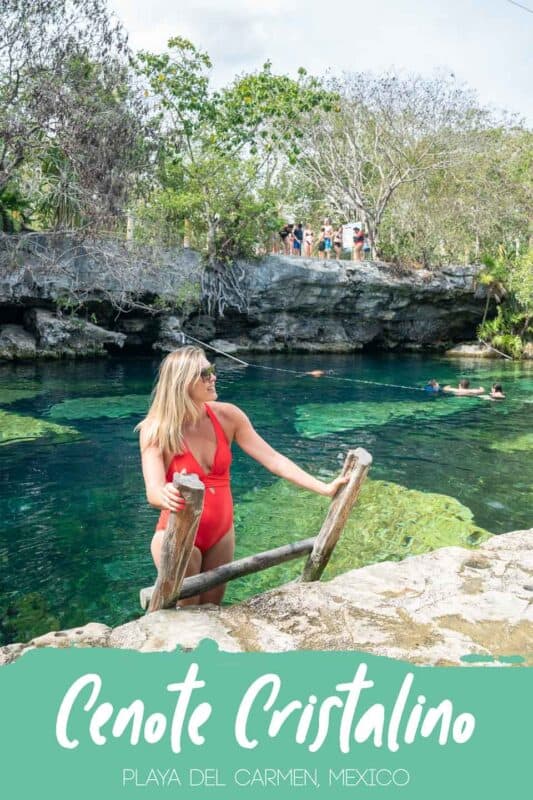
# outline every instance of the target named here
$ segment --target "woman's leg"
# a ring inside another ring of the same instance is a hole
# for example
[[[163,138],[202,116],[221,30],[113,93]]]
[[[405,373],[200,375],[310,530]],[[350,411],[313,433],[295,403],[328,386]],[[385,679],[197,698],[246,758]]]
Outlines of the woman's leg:
[[[234,526],[214,545],[204,552],[201,566],[202,572],[206,572],[224,564],[229,563],[233,560],[234,554],[235,541]],[[221,604],[224,595],[226,584],[222,584],[201,594],[199,600],[200,604],[208,603]]]

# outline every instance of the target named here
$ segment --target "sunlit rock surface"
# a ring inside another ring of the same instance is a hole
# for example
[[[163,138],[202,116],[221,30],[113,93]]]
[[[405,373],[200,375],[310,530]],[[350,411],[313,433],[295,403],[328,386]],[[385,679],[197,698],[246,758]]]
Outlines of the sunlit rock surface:
[[[144,651],[171,651],[178,647],[194,649],[203,638],[216,640],[221,649],[228,652],[253,651],[280,652],[297,649],[362,651],[426,665],[462,665],[464,656],[485,657],[490,664],[504,663],[503,657],[519,656],[522,664],[533,665],[533,552],[531,548],[533,529],[495,536],[475,550],[447,547],[423,555],[410,557],[399,563],[388,561],[350,571],[331,580],[308,584],[295,582],[255,597],[239,605],[221,608],[209,607],[158,612],[114,629],[92,623],[82,628],[47,634],[27,644],[13,644],[0,649],[0,663],[10,663],[30,648],[46,646],[84,646],[114,647]]]

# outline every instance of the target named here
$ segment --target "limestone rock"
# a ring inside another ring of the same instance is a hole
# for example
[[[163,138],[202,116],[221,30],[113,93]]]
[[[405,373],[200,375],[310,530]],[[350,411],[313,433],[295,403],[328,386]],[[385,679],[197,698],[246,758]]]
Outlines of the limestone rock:
[[[36,336],[38,355],[49,357],[73,357],[81,355],[106,355],[105,345],[110,344],[121,348],[126,338],[125,334],[109,331],[91,323],[76,317],[60,317],[45,309],[34,308],[25,313],[25,325]]]
[[[13,360],[23,360],[35,358],[36,354],[36,342],[35,337],[21,326],[11,324],[0,327],[0,359]]]
[[[533,360],[533,342],[529,342],[524,345],[523,352],[523,358],[527,360]]]
[[[29,645],[36,648],[45,647],[54,647],[65,648],[73,646],[82,647],[107,647],[110,633],[112,629],[104,624],[91,622],[83,626],[63,631],[55,631],[47,633],[37,637],[30,641]]]
[[[466,358],[499,359],[503,357],[493,349],[481,343],[475,342],[469,343],[460,343],[449,349],[445,353],[446,356]]]
[[[227,611],[227,620],[235,626],[243,649],[273,650],[312,649],[360,650],[421,664],[444,665],[462,665],[461,657],[470,654],[493,656],[504,655],[519,655],[533,664],[533,577],[532,530],[497,536],[475,551],[467,551],[460,548],[445,548],[398,562],[382,562],[345,574],[325,583],[288,585],[256,597]]]
[[[88,307],[128,337],[125,346],[168,352],[183,344],[182,331],[205,343],[217,338],[231,342],[241,349],[260,351],[352,352],[370,344],[382,348],[444,349],[453,342],[472,339],[483,316],[487,288],[476,280],[480,267],[455,265],[433,270],[417,270],[376,262],[322,261],[315,259],[275,256],[239,263],[239,303],[229,304],[222,317],[215,320],[201,311],[205,306],[200,288],[201,256],[188,248],[162,251],[143,249],[130,251],[124,243],[75,241],[34,233],[19,244],[15,260],[6,250],[8,245],[0,243],[0,305],[9,310],[9,321],[18,321],[21,308],[52,308],[80,293]],[[147,324],[141,324],[142,310],[128,323],[123,315],[116,321],[116,306],[129,310],[134,303],[147,308]],[[149,309],[159,313],[164,309],[172,309],[182,317],[151,315]]]
[[[376,262],[319,261],[312,259],[271,256],[258,263],[242,263],[245,279],[248,308],[246,314],[246,332],[251,349],[352,351],[369,342],[387,349],[415,344],[424,347],[443,347],[445,343],[473,335],[482,315],[484,293],[476,283],[477,268],[456,266],[434,271],[408,269]]]
[[[142,652],[159,651],[172,651],[179,647],[185,650],[194,650],[201,640],[207,638],[217,641],[221,649],[228,652],[236,652],[242,650],[237,640],[229,634],[223,620],[223,613],[219,607],[213,606],[194,607],[175,610],[161,610],[114,629],[109,640],[109,646],[124,649],[134,649]]]
[[[224,353],[233,354],[239,352],[242,348],[238,344],[222,339],[215,339],[210,342],[210,345],[214,348],[223,352]]]
[[[525,664],[533,665],[533,529],[495,536],[476,550],[448,547],[398,562],[382,562],[349,572],[327,582],[291,583],[231,607],[207,606],[155,612],[112,630],[103,625],[90,624],[82,628],[40,636],[27,645],[15,644],[0,648],[0,663],[10,663],[30,648],[48,646],[103,646],[148,651],[172,651],[177,647],[193,650],[203,638],[216,640],[221,649],[228,652],[251,651],[281,652],[297,649],[332,650],[356,650],[427,665],[464,665],[463,656],[473,655],[493,663],[498,656],[520,656]]]
[[[153,345],[153,349],[165,352],[170,352],[187,343],[183,335],[182,322],[180,318],[173,316],[166,316],[161,318],[159,329],[158,336]]]
[[[217,332],[217,327],[213,318],[205,314],[197,314],[184,321],[183,329],[185,333],[201,341],[209,341],[215,337]]]

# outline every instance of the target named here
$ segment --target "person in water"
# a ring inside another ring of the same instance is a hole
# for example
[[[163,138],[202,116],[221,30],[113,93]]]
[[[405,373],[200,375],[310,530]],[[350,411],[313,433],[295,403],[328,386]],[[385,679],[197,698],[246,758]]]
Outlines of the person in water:
[[[485,399],[496,401],[505,399],[506,396],[503,391],[502,385],[499,383],[494,383],[491,388],[490,394],[485,394],[481,396]]]
[[[454,387],[447,385],[443,387],[443,391],[453,394],[457,396],[475,396],[483,394],[485,391],[483,387],[471,388],[469,380],[463,379],[459,381],[458,387]]]
[[[159,567],[162,539],[171,511],[180,512],[186,501],[172,482],[174,472],[196,473],[205,485],[204,505],[187,571],[188,576],[212,569],[232,561],[234,551],[233,503],[230,485],[231,445],[234,440],[249,455],[273,473],[301,487],[325,496],[333,497],[341,485],[347,482],[347,478],[340,476],[328,483],[318,480],[271,447],[254,429],[246,414],[235,405],[217,401],[215,366],[210,364],[202,348],[187,346],[168,354],[161,364],[147,417],[139,424],[143,474],[148,503],[162,511],[150,546],[155,565]],[[221,603],[224,594],[225,585],[221,585],[183,603]]]
[[[424,388],[425,391],[429,393],[438,393],[440,390],[440,385],[436,379],[430,379]]]

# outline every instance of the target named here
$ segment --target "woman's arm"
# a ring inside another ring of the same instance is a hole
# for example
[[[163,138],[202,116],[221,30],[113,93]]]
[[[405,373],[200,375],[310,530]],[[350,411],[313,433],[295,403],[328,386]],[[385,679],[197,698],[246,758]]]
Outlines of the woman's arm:
[[[293,462],[275,450],[256,432],[245,413],[235,406],[231,406],[231,415],[235,424],[235,440],[242,450],[260,463],[271,472],[301,487],[325,496],[334,496],[340,486],[347,482],[349,478],[340,476],[331,482],[326,483],[315,478],[299,467]]]
[[[183,509],[185,505],[184,499],[180,493],[171,483],[167,483],[166,478],[163,454],[157,446],[149,445],[147,447],[141,430],[140,442],[141,448],[142,468],[146,491],[147,502],[152,506],[161,509],[168,509],[172,511],[178,511]]]

